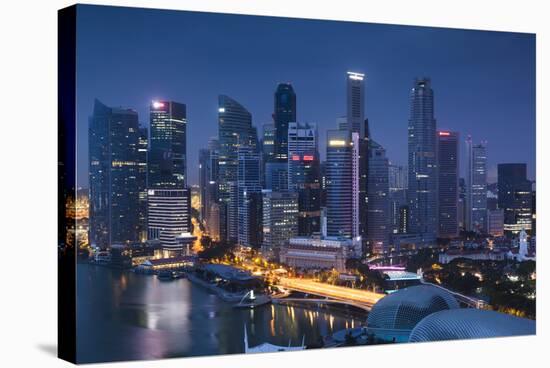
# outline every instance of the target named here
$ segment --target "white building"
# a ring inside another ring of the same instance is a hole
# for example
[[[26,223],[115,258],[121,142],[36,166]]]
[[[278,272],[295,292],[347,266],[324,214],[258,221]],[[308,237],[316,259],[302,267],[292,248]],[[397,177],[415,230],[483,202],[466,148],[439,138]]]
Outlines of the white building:
[[[280,262],[291,267],[307,269],[335,269],[341,272],[345,271],[345,267],[346,259],[356,257],[361,255],[361,241],[354,238],[354,240],[342,237],[330,237],[312,236],[310,237],[299,237],[291,238],[286,246],[282,247],[279,256]]]

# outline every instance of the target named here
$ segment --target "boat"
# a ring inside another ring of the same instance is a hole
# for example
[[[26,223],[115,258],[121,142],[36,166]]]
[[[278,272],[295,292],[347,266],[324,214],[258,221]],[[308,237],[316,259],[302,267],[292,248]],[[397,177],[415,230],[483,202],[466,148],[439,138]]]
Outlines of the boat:
[[[165,270],[163,270],[158,272],[157,277],[160,281],[170,281],[175,279],[176,278],[173,271]]]

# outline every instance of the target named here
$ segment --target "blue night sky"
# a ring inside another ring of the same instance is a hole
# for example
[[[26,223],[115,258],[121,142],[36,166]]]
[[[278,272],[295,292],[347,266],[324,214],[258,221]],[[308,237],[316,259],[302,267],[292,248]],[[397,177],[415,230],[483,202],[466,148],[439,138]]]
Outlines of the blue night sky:
[[[77,104],[79,186],[87,186],[87,128],[95,97],[110,106],[131,107],[139,113],[140,124],[148,125],[148,106],[152,99],[169,99],[187,104],[188,115],[188,173],[191,185],[198,183],[198,150],[206,146],[209,137],[217,135],[217,94],[227,94],[243,104],[251,113],[260,134],[262,124],[271,121],[274,91],[278,82],[292,82],[296,93],[298,122],[316,122],[319,128],[320,152],[324,159],[326,130],[335,128],[337,117],[345,115],[345,83],[347,70],[366,72],[366,112],[374,139],[385,147],[390,160],[397,164],[407,164],[407,127],[409,108],[408,94],[415,77],[431,77],[435,96],[435,112],[438,128],[460,131],[462,144],[461,169],[465,169],[464,140],[469,133],[476,143],[485,139],[488,143],[489,182],[496,181],[496,164],[504,162],[527,162],[529,178],[535,179],[535,35],[526,34],[312,20],[94,6],[79,6],[77,28]]]

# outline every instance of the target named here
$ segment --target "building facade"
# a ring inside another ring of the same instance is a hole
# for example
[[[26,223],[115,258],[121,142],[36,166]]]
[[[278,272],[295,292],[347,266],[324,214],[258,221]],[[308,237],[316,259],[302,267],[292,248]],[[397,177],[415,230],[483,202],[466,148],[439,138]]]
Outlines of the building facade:
[[[187,184],[186,178],[187,170],[187,154],[186,143],[187,131],[186,105],[184,104],[172,101],[152,101],[150,108],[150,137],[148,157],[148,188],[173,189],[184,189]]]
[[[148,240],[158,239],[165,254],[174,254],[174,248],[178,246],[175,238],[183,233],[191,232],[191,194],[187,186],[187,128],[186,105],[172,101],[152,101],[150,108],[150,134],[148,158],[147,197],[147,206]]]
[[[298,230],[298,194],[294,192],[274,192],[270,190],[262,190],[263,202],[262,206],[263,220],[263,239],[262,248],[267,252],[275,252],[282,246],[286,244],[290,238],[297,236]]]
[[[532,228],[532,209],[533,205],[532,184],[527,178],[527,165],[523,163],[506,163],[498,165],[498,207],[504,211],[504,230],[506,235],[513,236],[517,236],[521,230],[525,230],[529,234]]]
[[[327,220],[327,236],[342,236],[351,238],[353,233],[353,144],[350,130],[329,130],[327,133],[327,149],[325,173]]]
[[[369,163],[368,178],[368,204],[367,211],[368,215],[366,236],[367,246],[372,253],[378,254],[387,253],[389,249],[390,219],[389,180],[389,162],[387,158],[385,149],[379,144],[372,139],[370,142],[368,165]]]
[[[240,245],[258,248],[261,246],[262,221],[261,212],[262,201],[261,196],[261,184],[260,180],[261,174],[261,160],[259,152],[254,148],[246,146],[241,146],[238,150],[238,244]]]
[[[288,190],[298,192],[299,213],[298,220],[298,234],[302,236],[310,235],[320,231],[320,182],[319,154],[317,146],[317,130],[315,124],[302,124],[291,122],[288,129]]]
[[[488,210],[487,215],[487,233],[492,236],[496,237],[500,237],[504,235],[504,209],[495,209],[493,210]]]
[[[458,236],[458,190],[459,168],[459,132],[439,131],[437,135],[438,151],[438,226],[438,237],[443,238],[454,238]]]
[[[346,259],[353,257],[361,253],[361,243],[350,239],[334,237],[310,236],[312,237],[297,237],[289,239],[288,244],[282,247],[280,252],[279,259],[281,263],[291,267],[305,270],[334,269],[340,272],[345,272]]]
[[[127,244],[139,241],[140,223],[140,203],[139,199],[142,181],[140,179],[140,161],[142,157],[139,152],[140,140],[140,133],[137,113],[131,109],[112,108],[105,105],[98,100],[94,100],[94,112],[89,121],[89,175],[90,195],[89,208],[90,213],[89,224],[89,241],[92,246],[106,249],[115,243]]]
[[[431,87],[431,81],[427,78],[416,79],[410,93],[410,116],[408,126],[408,197],[410,216],[409,228],[411,232],[421,234],[425,237],[436,239],[437,231],[437,173],[436,150],[436,120],[434,116],[434,93]]]
[[[163,250],[171,251],[181,248],[176,238],[183,233],[191,233],[191,189],[148,189],[148,240],[159,239]]]
[[[240,103],[228,96],[221,94],[218,98],[218,123],[219,157],[218,161],[219,169],[219,193],[220,219],[219,223],[221,240],[231,242],[236,242],[238,237],[238,207],[237,196],[238,190],[237,186],[238,164],[238,148],[241,146],[247,146],[255,148],[257,143],[257,138],[255,130],[252,126],[252,115]]]
[[[365,118],[365,112],[364,83],[365,75],[357,72],[347,71],[347,103],[346,128],[351,132],[355,132],[362,136],[364,135],[363,129],[363,125]]]
[[[481,233],[486,233],[487,199],[487,153],[486,144],[483,142],[479,144],[473,144],[471,137],[468,137],[466,141],[467,158],[466,207],[466,230]]]
[[[275,160],[279,162],[287,162],[288,156],[288,124],[291,122],[296,122],[296,95],[292,86],[290,83],[279,83],[274,95],[274,112],[273,116],[275,127],[275,143],[274,147],[275,153]]]

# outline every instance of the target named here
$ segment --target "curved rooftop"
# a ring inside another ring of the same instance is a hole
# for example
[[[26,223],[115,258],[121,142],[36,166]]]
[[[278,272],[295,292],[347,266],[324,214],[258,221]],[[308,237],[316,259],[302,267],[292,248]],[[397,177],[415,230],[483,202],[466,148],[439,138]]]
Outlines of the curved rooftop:
[[[434,313],[422,320],[412,331],[409,338],[409,342],[422,342],[461,339],[483,338],[511,336],[531,335],[536,333],[536,324],[534,320],[516,317],[511,315],[488,310],[474,309],[461,309],[445,310]]]
[[[431,314],[439,311],[459,308],[459,304],[452,294],[443,289],[429,285],[419,285],[403,289],[386,296],[378,301],[373,307],[368,317],[367,322],[368,328],[384,329],[389,330],[411,330],[424,318]]]

